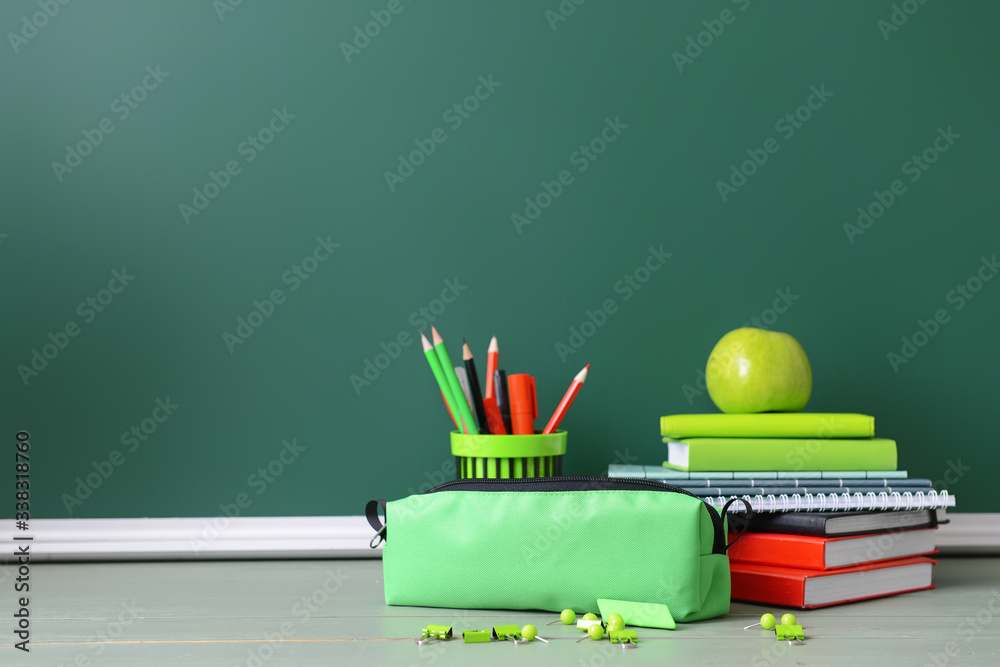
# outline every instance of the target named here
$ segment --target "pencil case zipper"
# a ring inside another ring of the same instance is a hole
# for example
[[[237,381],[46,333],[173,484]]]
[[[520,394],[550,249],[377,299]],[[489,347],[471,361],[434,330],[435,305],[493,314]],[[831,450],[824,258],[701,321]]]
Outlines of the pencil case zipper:
[[[650,490],[687,495],[703,503],[713,523],[714,531],[713,553],[726,553],[728,548],[723,518],[715,508],[690,492],[675,486],[654,480],[640,479],[613,479],[605,477],[570,476],[566,477],[489,479],[470,479],[447,481],[428,490],[423,494],[430,494],[443,491],[513,492],[567,492],[603,490],[616,491],[640,490],[645,491]]]

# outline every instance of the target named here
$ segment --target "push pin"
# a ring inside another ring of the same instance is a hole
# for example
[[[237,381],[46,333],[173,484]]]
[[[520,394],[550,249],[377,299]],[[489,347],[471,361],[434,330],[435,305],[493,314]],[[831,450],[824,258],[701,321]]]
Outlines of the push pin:
[[[745,627],[744,630],[747,630],[751,628],[760,626],[765,630],[770,630],[774,628],[776,624],[776,619],[774,615],[770,613],[765,613],[760,618],[760,622]]]
[[[609,636],[611,643],[621,645],[622,649],[633,649],[638,647],[638,640],[637,633],[633,630],[620,629],[618,630],[612,630]]]
[[[619,613],[612,613],[607,616],[605,625],[608,631],[624,630],[625,628],[624,618]]]
[[[549,641],[537,635],[537,627],[531,624],[526,624],[521,630],[521,635],[526,643],[536,639],[545,643],[548,645]],[[516,645],[518,642],[514,641]]]
[[[595,624],[591,625],[587,628],[587,636],[576,641],[578,643],[589,638],[596,641],[604,638],[604,628],[598,620]]]
[[[587,631],[596,624],[597,625],[603,625],[595,613],[585,613],[577,623],[577,628],[582,630]]]
[[[428,624],[428,626],[422,629],[422,633],[420,638],[416,639],[417,645],[425,645],[437,640],[439,641],[444,640],[451,639],[453,635],[453,631],[451,626],[436,625]]]
[[[575,612],[571,609],[564,609],[561,613],[559,619],[545,624],[546,626],[561,622],[567,625],[573,625],[576,621],[576,616]]]

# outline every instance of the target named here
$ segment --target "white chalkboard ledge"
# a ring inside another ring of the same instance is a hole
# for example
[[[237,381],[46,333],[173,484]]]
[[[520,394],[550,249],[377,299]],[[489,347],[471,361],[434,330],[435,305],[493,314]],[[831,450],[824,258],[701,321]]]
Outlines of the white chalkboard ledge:
[[[31,562],[50,561],[162,560],[353,558],[381,557],[381,547],[373,549],[368,546],[375,533],[362,516],[335,516],[331,517],[251,517],[100,519],[36,519],[31,521],[27,531],[18,530],[13,520],[4,520],[0,526],[0,543],[30,546]],[[10,555],[0,558],[0,562],[11,563],[17,559]]]
[[[27,531],[17,530],[12,520],[5,520],[0,531],[0,542],[7,544],[30,544],[31,561],[186,560],[252,559],[375,558],[381,557],[381,547],[372,550],[369,545],[374,533],[363,516],[342,516],[338,517],[250,517],[107,519],[46,519],[32,520]],[[949,513],[946,517],[949,522],[939,528],[936,543],[942,554],[1000,554],[1000,513]],[[8,555],[0,559],[4,563],[16,562],[16,557]],[[33,537],[30,541],[15,538]]]

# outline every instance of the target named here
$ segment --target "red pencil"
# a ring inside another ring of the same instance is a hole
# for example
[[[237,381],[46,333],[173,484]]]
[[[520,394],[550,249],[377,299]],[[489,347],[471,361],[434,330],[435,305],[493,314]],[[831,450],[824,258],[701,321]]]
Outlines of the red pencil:
[[[489,399],[494,396],[494,374],[497,369],[498,363],[498,342],[494,333],[488,349],[487,362],[487,377],[484,398]]]
[[[590,363],[576,375],[576,376],[549,421],[542,433],[545,434],[550,434],[554,432],[565,415],[576,396],[586,379]]]

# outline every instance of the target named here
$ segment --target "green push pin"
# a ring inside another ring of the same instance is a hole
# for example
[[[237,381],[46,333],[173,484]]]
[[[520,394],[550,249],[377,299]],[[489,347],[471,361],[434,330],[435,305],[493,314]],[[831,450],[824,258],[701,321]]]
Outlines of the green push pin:
[[[575,612],[571,609],[565,609],[561,612],[559,620],[546,623],[546,625],[550,625],[556,623],[561,622],[567,625],[573,625],[576,621],[576,616]]]
[[[596,614],[592,613],[585,613],[577,623],[577,628],[587,632],[593,625],[603,625]]]
[[[781,625],[797,625],[797,620],[794,614],[786,613],[781,618]]]
[[[587,637],[582,638],[576,642],[578,643],[588,638],[596,641],[604,638],[604,627],[598,623],[590,626],[587,630]]]
[[[774,615],[770,613],[766,613],[761,616],[759,623],[753,624],[744,628],[745,630],[759,626],[766,630],[770,630],[774,628],[776,624],[776,619]],[[785,616],[792,616],[793,622],[795,617],[790,614],[786,614]],[[784,616],[782,619],[784,623]]]
[[[536,626],[527,623],[521,630],[521,635],[525,641],[529,642],[536,639],[545,643],[549,643],[547,640],[539,636]]]
[[[622,616],[616,613],[612,613],[608,615],[606,622],[608,632],[615,631],[625,630],[625,624]]]

